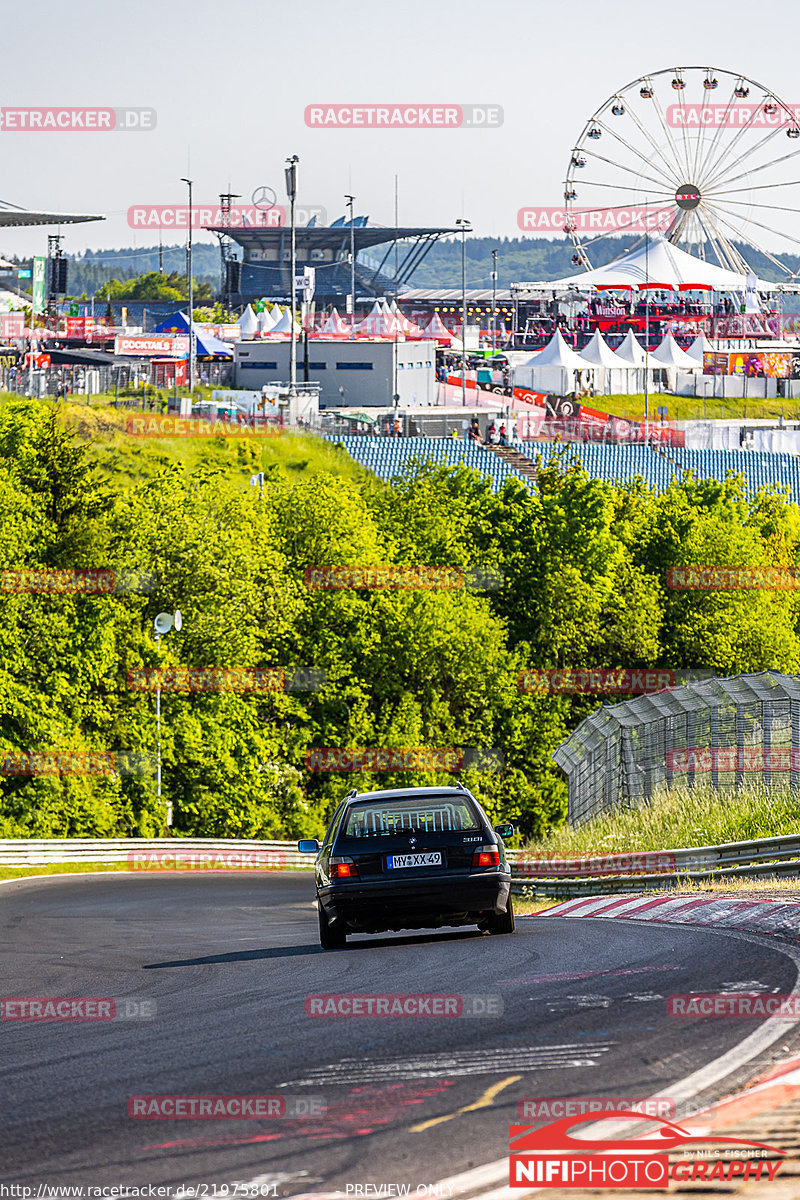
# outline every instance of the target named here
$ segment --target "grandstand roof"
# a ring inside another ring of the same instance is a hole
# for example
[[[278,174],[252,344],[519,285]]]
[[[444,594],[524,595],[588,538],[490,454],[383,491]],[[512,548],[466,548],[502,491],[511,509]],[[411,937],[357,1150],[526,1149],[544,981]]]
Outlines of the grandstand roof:
[[[104,220],[105,216],[94,214],[75,214],[28,210],[0,201],[0,227],[15,227],[49,225],[74,224],[100,220]]]
[[[352,235],[356,252],[374,246],[398,240],[438,237],[461,232],[455,227],[406,227],[360,226],[353,224]],[[226,235],[246,249],[267,249],[280,246],[290,233],[289,226],[209,226],[202,227],[213,233]],[[334,249],[350,246],[351,228],[348,224],[335,226],[303,226],[295,229],[297,243],[305,249]]]

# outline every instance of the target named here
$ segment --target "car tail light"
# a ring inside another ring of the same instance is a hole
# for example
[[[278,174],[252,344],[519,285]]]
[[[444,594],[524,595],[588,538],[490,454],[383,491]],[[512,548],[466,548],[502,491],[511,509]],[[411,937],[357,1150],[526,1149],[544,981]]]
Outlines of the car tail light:
[[[475,848],[472,861],[472,867],[487,866],[496,866],[500,864],[500,857],[498,848],[494,845],[485,845]]]
[[[329,862],[331,879],[338,879],[359,878],[358,871],[351,857],[332,857]]]

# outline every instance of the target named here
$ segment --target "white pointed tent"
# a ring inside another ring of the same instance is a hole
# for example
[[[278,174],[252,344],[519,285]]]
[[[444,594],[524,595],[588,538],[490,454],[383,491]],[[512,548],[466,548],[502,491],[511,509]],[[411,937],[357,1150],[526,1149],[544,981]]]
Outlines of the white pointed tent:
[[[441,342],[449,344],[453,339],[453,335],[450,330],[446,327],[437,311],[423,331],[429,337]]]
[[[703,364],[703,357],[704,353],[714,352],[714,347],[703,332],[694,341],[686,352],[688,357],[692,359],[695,363]]]
[[[383,337],[394,336],[400,332],[396,319],[386,304],[376,300],[370,312],[357,327],[358,333],[376,337]]]
[[[669,242],[662,234],[656,233],[614,262],[548,283],[548,288],[575,287],[580,291],[598,288],[611,290],[647,286],[654,289],[673,290],[690,290],[694,287],[706,290],[745,292],[746,276],[697,258]],[[759,291],[771,292],[776,288],[775,284],[759,280],[757,286]]]
[[[579,356],[594,373],[593,378],[595,390],[608,395],[626,391],[628,380],[627,370],[605,340],[599,330],[596,330],[591,339],[580,353]]]
[[[596,330],[591,339],[580,353],[581,359],[593,366],[598,366],[613,369],[619,369],[620,363],[614,352],[602,336],[599,330]]]
[[[634,336],[633,331],[629,330],[621,345],[613,352],[620,366],[628,371],[625,392],[636,392],[644,390],[645,368],[646,357],[644,349]],[[648,383],[650,387],[653,383],[653,372],[656,368],[651,365],[648,371]]]
[[[265,309],[259,315],[259,329],[262,334],[271,333],[279,322],[283,311],[276,305],[270,310]]]
[[[349,337],[350,331],[349,327],[334,307],[331,313],[328,317],[315,336],[326,337]]]
[[[291,334],[292,324],[290,309],[287,307],[277,324],[273,328],[271,332],[277,334]],[[295,322],[295,329],[297,333],[301,333],[301,327],[299,323]]]
[[[513,373],[513,381],[515,386],[527,387],[539,392],[549,392],[561,395],[576,390],[580,382],[580,373],[586,371],[589,366],[564,340],[561,334],[558,330],[546,346],[536,355],[530,363],[515,369]]]
[[[393,300],[389,306],[389,311],[398,323],[400,331],[406,332],[414,325],[403,313],[397,304],[396,300]]]
[[[259,320],[249,303],[244,310],[238,322],[242,338],[251,338],[259,327]]]
[[[650,355],[650,362],[654,361],[663,366],[688,370],[697,370],[699,364],[687,354],[678,344],[671,333],[667,333],[658,347]]]
[[[645,366],[645,352],[641,345],[634,336],[633,331],[629,330],[624,340],[614,353],[618,361],[622,366],[639,368]]]

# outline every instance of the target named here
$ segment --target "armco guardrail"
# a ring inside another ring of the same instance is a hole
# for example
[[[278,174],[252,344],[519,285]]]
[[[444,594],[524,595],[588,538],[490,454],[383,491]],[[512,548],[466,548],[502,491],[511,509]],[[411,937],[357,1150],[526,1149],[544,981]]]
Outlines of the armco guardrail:
[[[781,876],[800,876],[800,834],[691,848],[595,856],[572,859],[530,859],[517,850],[506,851],[512,866],[514,893],[564,896],[653,889],[677,885],[680,881]],[[146,868],[148,858],[167,865],[174,855],[185,866],[210,867],[217,856],[226,867],[265,869],[313,869],[314,857],[298,853],[296,841],[179,838],[130,838],[0,839],[0,866],[15,867],[86,863],[111,864],[128,862],[133,869]]]
[[[205,865],[216,856],[225,856],[231,866],[250,864],[261,869],[312,869],[314,861],[313,855],[299,853],[296,841],[261,841],[257,840],[177,838],[135,838],[109,839],[77,838],[55,839],[0,839],[0,866],[43,866],[60,863],[69,864],[91,863],[108,864],[129,862],[135,870],[138,865],[131,856],[152,856],[155,865],[157,859],[177,855],[186,866]],[[239,855],[240,863],[233,856]]]
[[[531,859],[518,853],[513,864],[514,880],[512,888],[515,893],[533,892],[540,895],[574,896],[610,892],[649,890],[677,885],[682,881],[709,881],[728,878],[767,878],[777,876],[800,877],[800,834],[777,837],[697,847],[568,859]]]

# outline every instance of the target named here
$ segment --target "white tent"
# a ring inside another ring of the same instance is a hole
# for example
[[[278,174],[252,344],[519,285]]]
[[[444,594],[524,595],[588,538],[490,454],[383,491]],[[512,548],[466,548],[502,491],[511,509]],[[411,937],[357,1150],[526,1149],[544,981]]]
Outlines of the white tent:
[[[586,346],[578,355],[593,372],[594,389],[606,394],[625,393],[628,387],[628,368],[622,364],[617,356],[602,336],[597,329]]]
[[[546,346],[524,366],[516,368],[513,372],[513,382],[515,386],[528,387],[535,391],[556,393],[562,395],[576,390],[580,383],[580,373],[588,370],[589,366],[564,340],[561,334],[558,330]]]
[[[376,300],[371,311],[357,327],[359,333],[377,337],[384,336],[394,336],[401,331],[396,318],[387,306]]]
[[[291,334],[292,326],[291,313],[289,308],[287,307],[279,321],[270,332],[278,334]],[[300,324],[295,321],[295,329],[297,333],[302,332]]]
[[[319,330],[317,336],[331,336],[336,337],[349,336],[350,331],[349,327],[342,318],[335,307]]]
[[[244,310],[238,322],[242,338],[250,338],[259,329],[259,320],[249,303]]]
[[[667,241],[663,234],[653,234],[649,239],[607,265],[554,281],[547,286],[554,289],[573,286],[582,291],[598,287],[606,289],[627,289],[644,285],[654,289],[673,290],[690,290],[693,286],[707,290],[745,292],[747,276],[697,258]],[[777,285],[758,279],[758,291],[773,292]]]
[[[580,358],[590,365],[614,369],[620,369],[620,363],[614,352],[602,336],[599,330],[596,330],[589,342],[580,353]]]
[[[413,323],[404,315],[394,299],[388,309],[398,323],[399,327],[402,332],[407,332],[413,327]]]
[[[650,355],[650,360],[658,363],[663,366],[678,368],[685,370],[696,370],[698,366],[697,361],[689,356],[678,344],[671,333],[667,333],[658,347]]]
[[[629,330],[624,340],[614,353],[619,365],[639,368],[645,366],[645,352],[641,345],[634,336],[633,331]]]
[[[264,309],[259,315],[259,330],[263,334],[272,332],[281,319],[281,310],[279,306],[275,305],[271,310]]]
[[[702,365],[704,353],[713,352],[714,348],[712,344],[702,332],[694,341],[686,352],[687,356],[697,363]]]
[[[441,341],[453,339],[453,335],[450,330],[446,327],[438,313],[435,312],[428,325],[425,327],[424,332],[427,336]]]
[[[555,366],[573,370],[579,370],[584,369],[586,365],[576,352],[567,343],[558,329],[549,342],[536,357],[536,367]]]

